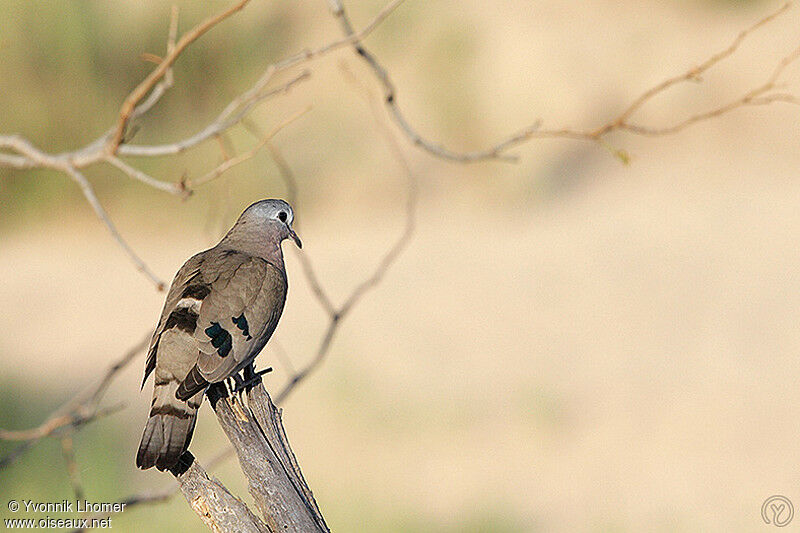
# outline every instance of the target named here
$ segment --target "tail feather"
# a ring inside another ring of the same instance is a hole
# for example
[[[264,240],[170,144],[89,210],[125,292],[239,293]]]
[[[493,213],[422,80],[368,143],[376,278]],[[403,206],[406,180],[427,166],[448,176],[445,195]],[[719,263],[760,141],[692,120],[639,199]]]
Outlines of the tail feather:
[[[197,365],[194,365],[186,377],[180,384],[176,393],[177,398],[184,400],[196,395],[199,391],[204,390],[209,386],[209,382],[203,377]]]
[[[146,469],[154,466],[160,470],[166,470],[174,466],[180,457],[188,448],[196,422],[197,412],[203,397],[203,391],[185,401],[177,399],[175,395],[178,385],[174,380],[164,384],[155,385],[153,404],[150,412],[150,416],[145,427],[137,455],[136,463],[139,468]]]

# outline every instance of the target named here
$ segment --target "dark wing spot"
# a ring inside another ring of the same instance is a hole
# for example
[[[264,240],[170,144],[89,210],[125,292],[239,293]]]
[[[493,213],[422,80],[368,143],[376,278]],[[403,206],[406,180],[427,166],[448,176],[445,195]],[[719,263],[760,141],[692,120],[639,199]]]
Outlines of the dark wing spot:
[[[219,356],[224,358],[229,354],[232,347],[232,338],[230,334],[225,330],[225,336],[221,335],[212,340],[212,344],[218,349]]]
[[[210,327],[206,328],[205,332],[211,340],[212,345],[216,348],[220,357],[226,357],[232,348],[232,338],[229,332],[223,328],[218,322],[213,322]]]
[[[233,317],[232,320],[237,327],[241,330],[243,335],[246,336],[247,340],[251,340],[252,338],[249,332],[249,325],[243,312],[239,317]]]
[[[205,330],[206,335],[207,335],[211,338],[218,336],[223,329],[220,325],[220,324],[216,322],[212,322],[212,325]]]
[[[211,292],[211,288],[207,285],[203,284],[194,284],[186,287],[181,295],[181,298],[189,298],[201,301]]]
[[[198,314],[187,308],[180,308],[173,311],[168,318],[165,325],[165,330],[175,327],[189,333],[194,333],[197,324]]]

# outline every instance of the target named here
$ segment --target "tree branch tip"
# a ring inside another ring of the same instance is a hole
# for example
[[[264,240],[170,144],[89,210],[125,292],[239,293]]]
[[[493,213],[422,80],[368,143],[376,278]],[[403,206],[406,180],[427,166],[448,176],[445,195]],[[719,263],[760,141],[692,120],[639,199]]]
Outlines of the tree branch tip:
[[[188,172],[184,171],[181,177],[176,186],[179,193],[184,201],[193,195],[194,191],[191,187],[191,181],[188,176]]]
[[[140,59],[146,62],[157,64],[160,64],[164,59],[158,55],[147,52],[145,52],[140,54]]]

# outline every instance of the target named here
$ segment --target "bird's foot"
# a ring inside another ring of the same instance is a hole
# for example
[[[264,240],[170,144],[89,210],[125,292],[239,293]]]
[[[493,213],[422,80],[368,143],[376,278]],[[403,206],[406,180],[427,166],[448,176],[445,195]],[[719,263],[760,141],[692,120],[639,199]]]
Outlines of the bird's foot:
[[[240,373],[236,373],[225,379],[225,385],[228,391],[229,395],[234,395],[243,388],[244,380]]]
[[[256,372],[251,365],[243,370],[243,376],[240,376],[238,373],[232,376],[235,382],[234,388],[231,389],[233,393],[238,395],[241,401],[243,395],[262,381],[262,376],[267,373],[271,372],[274,368],[270,367]]]

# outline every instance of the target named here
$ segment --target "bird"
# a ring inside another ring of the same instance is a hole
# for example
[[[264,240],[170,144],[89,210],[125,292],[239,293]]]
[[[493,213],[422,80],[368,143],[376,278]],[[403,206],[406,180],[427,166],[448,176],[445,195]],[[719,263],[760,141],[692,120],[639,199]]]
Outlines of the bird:
[[[172,469],[189,446],[195,426],[198,410],[209,386],[233,377],[241,384],[238,373],[254,376],[253,361],[269,340],[275,330],[284,308],[288,287],[281,243],[290,237],[300,249],[303,245],[292,227],[294,213],[290,204],[281,199],[266,199],[254,203],[245,209],[232,227],[216,246],[192,256],[178,271],[167,293],[164,306],[149,346],[142,388],[150,375],[154,376],[153,399],[136,458],[136,465],[142,469],[156,468],[163,471]]]

